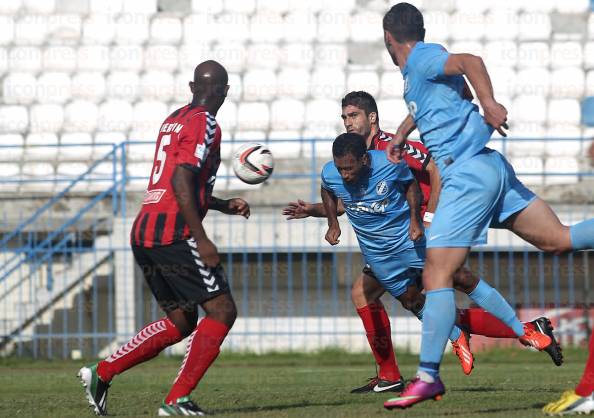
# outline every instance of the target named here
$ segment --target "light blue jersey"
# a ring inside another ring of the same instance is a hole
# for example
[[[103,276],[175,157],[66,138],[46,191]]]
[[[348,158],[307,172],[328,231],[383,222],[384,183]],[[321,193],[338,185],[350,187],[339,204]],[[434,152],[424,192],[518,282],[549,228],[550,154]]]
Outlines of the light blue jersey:
[[[404,79],[404,99],[422,137],[423,143],[430,151],[440,170],[445,174],[447,166],[451,165],[454,161],[467,159],[481,152],[490,138],[494,129],[487,124],[479,113],[478,106],[463,98],[464,79],[462,75],[450,76],[444,75],[444,67],[449,55],[445,48],[437,44],[418,42],[413,48],[402,71]]]
[[[387,158],[384,151],[368,151],[370,164],[357,183],[349,184],[344,182],[333,162],[326,163],[322,171],[322,187],[342,200],[349,220],[355,232],[363,255],[376,277],[391,294],[396,297],[403,293],[413,280],[417,280],[424,263],[425,243],[424,239],[414,242],[409,238],[410,210],[405,194],[406,186],[414,179],[406,163],[393,164]]]

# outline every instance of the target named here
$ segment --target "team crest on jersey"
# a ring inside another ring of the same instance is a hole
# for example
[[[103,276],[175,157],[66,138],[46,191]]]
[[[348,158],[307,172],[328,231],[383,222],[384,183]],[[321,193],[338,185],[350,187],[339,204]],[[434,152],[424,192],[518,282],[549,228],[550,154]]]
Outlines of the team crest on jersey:
[[[385,180],[381,180],[376,186],[376,191],[378,195],[385,195],[388,191],[388,185],[386,181]]]
[[[409,84],[408,77],[405,77],[404,82],[404,94],[407,94],[409,90],[410,85]]]

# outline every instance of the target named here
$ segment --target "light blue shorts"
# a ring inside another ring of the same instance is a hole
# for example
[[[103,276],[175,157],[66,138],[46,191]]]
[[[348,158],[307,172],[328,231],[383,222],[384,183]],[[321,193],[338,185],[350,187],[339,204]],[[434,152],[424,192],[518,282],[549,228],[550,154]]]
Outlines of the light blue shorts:
[[[394,297],[398,297],[404,293],[409,286],[416,285],[422,288],[422,271],[425,261],[425,246],[421,246],[397,252],[397,255],[370,256],[366,257],[366,261],[372,272],[372,276]],[[368,270],[364,269],[365,274],[369,274]]]
[[[513,168],[501,154],[496,151],[486,148],[480,154],[450,167],[442,181],[442,187],[438,205],[431,226],[427,232],[427,248],[452,247],[467,247],[487,243],[488,227],[499,228],[511,216],[524,209],[535,199],[536,195],[525,187],[517,178]]]

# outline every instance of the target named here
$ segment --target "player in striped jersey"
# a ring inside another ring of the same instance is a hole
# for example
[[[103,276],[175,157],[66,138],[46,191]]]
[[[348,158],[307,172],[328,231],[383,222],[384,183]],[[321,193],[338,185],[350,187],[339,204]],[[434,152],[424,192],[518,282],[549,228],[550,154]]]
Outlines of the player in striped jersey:
[[[228,89],[228,76],[225,68],[215,61],[205,61],[197,66],[190,87],[193,97],[192,102],[172,113],[161,126],[157,140],[154,162],[143,204],[132,228],[131,241],[134,257],[142,270],[148,285],[165,313],[165,317],[144,327],[135,337],[103,361],[80,370],[79,374],[85,385],[88,399],[98,415],[106,415],[107,391],[114,377],[136,365],[157,356],[163,349],[188,337],[187,350],[178,374],[170,391],[158,411],[159,416],[184,415],[204,415],[204,411],[188,397],[219,354],[219,348],[236,319],[236,308],[215,246],[206,235],[202,222],[209,208],[228,214],[249,217],[249,205],[242,199],[219,200],[212,193],[220,160],[221,131],[215,119],[217,112],[225,100]],[[202,307],[206,315],[198,324],[198,306]]]

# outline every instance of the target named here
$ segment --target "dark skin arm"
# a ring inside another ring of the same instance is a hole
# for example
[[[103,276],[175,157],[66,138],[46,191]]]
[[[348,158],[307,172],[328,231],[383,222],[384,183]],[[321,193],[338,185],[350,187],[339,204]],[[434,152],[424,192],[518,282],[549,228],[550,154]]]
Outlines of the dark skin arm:
[[[409,236],[411,240],[416,241],[422,237],[424,232],[420,221],[420,189],[418,184],[416,180],[414,180],[405,185],[406,199],[409,205],[410,211],[410,219]]]
[[[324,206],[328,221],[328,230],[325,236],[326,241],[332,245],[336,245],[340,242],[338,238],[341,236],[341,232],[337,216],[337,198],[334,194],[327,190],[321,187],[321,193],[323,205]]]
[[[324,218],[326,217],[326,212],[323,203],[309,203],[300,199],[296,202],[289,202],[288,206],[283,209],[283,215],[287,216],[287,220],[307,218],[308,216]],[[337,210],[337,215],[340,216],[344,214],[345,210],[341,199],[338,199]]]
[[[386,152],[388,159],[394,163],[399,163],[404,157],[404,147],[406,140],[410,134],[416,129],[416,124],[412,116],[409,113],[400,125],[398,129],[394,136],[386,148]]]
[[[250,215],[250,208],[247,202],[240,198],[232,198],[227,200],[221,199],[211,196],[209,200],[209,209],[215,210],[225,214],[232,215],[239,215],[244,217],[248,219]]]
[[[441,189],[441,183],[440,176],[438,168],[433,160],[431,159],[426,168],[429,175],[431,189],[426,211],[431,213],[435,213],[438,202]],[[424,222],[424,226],[428,228],[429,224]]]

